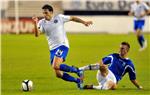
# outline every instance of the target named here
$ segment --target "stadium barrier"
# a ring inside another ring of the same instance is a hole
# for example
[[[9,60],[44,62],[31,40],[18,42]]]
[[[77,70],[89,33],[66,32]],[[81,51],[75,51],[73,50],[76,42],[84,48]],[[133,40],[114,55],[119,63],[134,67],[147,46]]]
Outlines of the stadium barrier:
[[[33,19],[25,18],[21,18],[23,19],[19,19],[19,24],[18,29],[19,27],[19,33],[33,33],[34,31],[34,26],[32,20]],[[3,19],[2,22],[2,33],[16,33],[15,20],[16,19]]]
[[[121,33],[125,34],[133,31],[133,17],[127,16],[90,16],[92,17],[86,16],[87,17],[83,16],[79,16],[82,18],[86,20],[91,20],[93,21],[93,25],[89,27],[86,27],[80,24],[71,22],[72,23],[66,23],[65,28],[66,26],[66,31],[77,32],[77,31],[79,32],[90,33],[88,32],[97,33],[104,33],[119,34],[123,34]],[[150,33],[150,16],[147,16],[146,19],[144,30],[144,32],[146,32]]]
[[[109,33],[114,34],[128,33],[132,31],[133,31],[133,17],[125,16],[78,16],[85,20],[89,20],[93,21],[93,25],[89,27],[85,27],[84,25],[72,22],[69,22],[65,24],[65,30],[68,32],[74,33],[78,32],[85,33]],[[19,33],[33,33],[34,29],[34,26],[31,18],[21,18],[19,21]],[[16,33],[15,22],[15,20],[14,19],[10,19],[8,20],[2,20],[2,33]],[[150,33],[150,16],[147,16],[146,19],[145,27],[144,28],[144,32],[146,32]]]

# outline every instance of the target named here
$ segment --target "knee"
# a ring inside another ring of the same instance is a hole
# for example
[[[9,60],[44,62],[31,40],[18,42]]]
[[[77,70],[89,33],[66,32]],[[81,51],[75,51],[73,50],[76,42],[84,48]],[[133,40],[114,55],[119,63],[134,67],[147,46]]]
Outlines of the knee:
[[[101,74],[104,78],[105,77],[108,75],[108,70],[107,66],[103,65],[101,66],[100,67]]]
[[[58,78],[62,78],[62,75],[61,74],[57,74],[56,72],[56,77]]]
[[[141,30],[137,30],[136,32],[136,36],[139,37],[141,34]]]
[[[53,64],[52,62],[53,65],[52,66],[54,70],[59,70],[60,69],[60,65],[63,61],[63,59],[55,56],[53,60]]]
[[[140,37],[140,34],[135,35],[138,37]]]
[[[114,83],[114,82],[110,80],[106,82],[108,87],[106,87],[110,90],[115,90],[117,87],[116,83]]]
[[[59,65],[54,63],[53,64],[52,66],[54,70],[59,70]]]
[[[56,72],[55,70],[55,74],[57,78],[62,78],[62,73],[61,72],[57,70]]]

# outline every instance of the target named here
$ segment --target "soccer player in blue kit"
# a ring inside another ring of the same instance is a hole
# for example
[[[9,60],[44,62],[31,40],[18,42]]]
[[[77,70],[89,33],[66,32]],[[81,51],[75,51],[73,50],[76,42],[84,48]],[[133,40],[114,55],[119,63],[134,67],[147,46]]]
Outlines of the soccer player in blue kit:
[[[145,16],[149,14],[150,14],[150,9],[147,4],[143,2],[140,0],[136,0],[135,3],[134,2],[131,6],[131,9],[129,13],[127,14],[130,16],[134,16],[134,27],[135,33],[137,37],[138,43],[139,43],[141,48],[140,47],[139,51],[143,51],[147,46],[147,42],[144,38],[143,34],[142,33],[143,28],[145,24]]]
[[[64,23],[69,21],[73,21],[76,22],[81,23],[86,26],[88,26],[92,24],[92,21],[85,21],[77,17],[73,16],[68,16],[61,14],[55,15],[54,17],[53,12],[53,7],[47,4],[42,7],[44,18],[38,21],[38,18],[35,16],[32,18],[34,22],[35,30],[35,36],[38,36],[40,32],[42,32],[46,35],[49,47],[50,53],[51,64],[53,68],[55,71],[57,77],[62,79],[66,81],[73,82],[77,83],[78,88],[81,89],[82,87],[82,71],[77,68],[73,66],[69,66],[66,64],[64,62],[67,56],[69,49],[69,44],[68,39],[66,35],[66,31],[64,29]],[[76,78],[68,74],[67,72],[76,73],[79,77],[80,78]]]
[[[126,57],[128,56],[127,55],[129,51],[130,47],[129,43],[125,42],[122,42],[120,46],[120,48],[119,53],[114,53],[107,56],[103,58],[102,59],[101,61],[95,64],[91,64],[86,66],[80,67],[79,69],[84,71],[89,70],[98,70],[97,75],[97,80],[99,85],[98,86],[92,85],[86,85],[85,84],[84,89],[93,89],[106,90],[111,89],[113,90],[117,88],[117,85],[118,83],[127,72],[129,75],[129,77],[131,81],[138,89],[142,89],[142,86],[140,86],[136,79],[136,74],[135,70],[134,65],[130,59]]]

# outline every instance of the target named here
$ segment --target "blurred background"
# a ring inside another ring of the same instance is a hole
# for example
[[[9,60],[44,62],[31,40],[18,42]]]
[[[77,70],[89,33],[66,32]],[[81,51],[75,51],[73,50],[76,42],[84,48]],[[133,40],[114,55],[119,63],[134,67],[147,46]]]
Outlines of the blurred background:
[[[130,8],[130,6],[133,2],[135,0],[31,0],[3,0],[1,1],[0,1],[2,5],[1,6],[2,29],[2,33],[18,33],[16,34],[23,33],[33,33],[33,28],[34,28],[31,17],[34,15],[39,16],[37,17],[42,17],[42,12],[41,8],[44,4],[48,4],[52,5],[54,9],[54,13],[57,14],[61,13],[67,15],[71,15],[82,16],[83,19],[92,20],[94,24],[89,28],[83,28],[83,26],[79,24],[73,23],[66,23],[65,25],[67,33],[68,32],[72,32],[91,33],[113,33],[117,34],[126,33],[133,31],[133,17],[131,17],[127,15]],[[144,29],[144,32],[149,32],[150,34],[150,16],[146,16],[146,25]],[[145,0],[145,1],[150,7],[150,0]]]

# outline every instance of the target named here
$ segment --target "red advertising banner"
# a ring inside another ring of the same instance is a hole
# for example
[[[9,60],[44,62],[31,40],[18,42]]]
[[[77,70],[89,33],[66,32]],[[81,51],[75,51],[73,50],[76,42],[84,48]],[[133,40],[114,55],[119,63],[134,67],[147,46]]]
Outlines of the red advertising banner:
[[[32,20],[33,19],[27,18],[22,18],[20,19],[19,20],[19,26],[18,27],[19,33],[33,33],[34,31],[34,26]],[[16,33],[15,20],[16,19],[2,19],[2,33]]]

